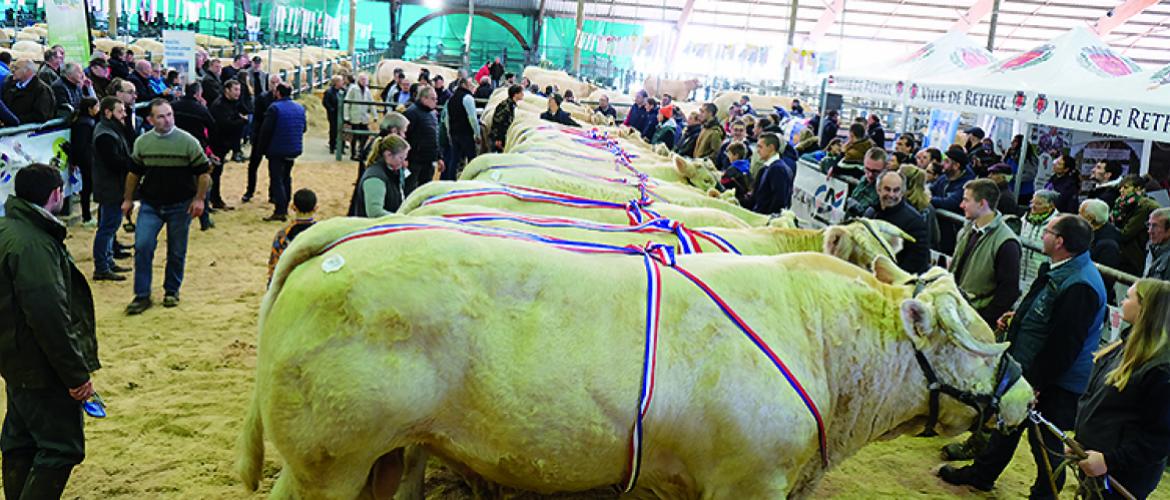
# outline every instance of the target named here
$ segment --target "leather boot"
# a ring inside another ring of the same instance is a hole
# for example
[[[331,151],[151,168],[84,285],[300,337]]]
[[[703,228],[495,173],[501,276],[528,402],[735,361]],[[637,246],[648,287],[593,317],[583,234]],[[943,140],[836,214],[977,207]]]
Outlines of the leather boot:
[[[14,499],[19,499],[23,490],[31,469],[35,455],[27,454],[5,453],[2,459],[2,471],[3,489],[5,498]]]
[[[32,469],[22,494],[19,500],[60,500],[71,473],[72,467],[55,468],[37,467]]]

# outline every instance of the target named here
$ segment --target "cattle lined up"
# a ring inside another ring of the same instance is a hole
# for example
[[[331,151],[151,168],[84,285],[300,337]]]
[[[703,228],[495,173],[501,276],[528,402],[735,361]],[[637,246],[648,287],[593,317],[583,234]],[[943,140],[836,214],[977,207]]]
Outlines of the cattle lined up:
[[[963,299],[950,275],[937,268],[919,277],[904,274],[890,261],[907,235],[887,224],[869,220],[822,230],[794,229],[792,214],[760,215],[711,195],[717,174],[709,162],[659,154],[627,130],[603,126],[579,130],[537,119],[544,104],[520,101],[502,154],[481,155],[465,167],[458,181],[429,182],[408,195],[396,215],[375,219],[342,218],[321,222],[298,237],[282,256],[261,309],[256,390],[241,439],[241,478],[254,489],[259,481],[266,435],[286,461],[272,494],[277,498],[352,498],[363,492],[387,499],[399,488],[407,498],[421,498],[427,449],[498,486],[542,493],[631,486],[636,495],[664,498],[771,498],[808,496],[824,472],[873,440],[920,431],[931,406],[916,355],[933,363],[942,382],[975,394],[990,394],[1006,344],[994,344],[991,330]],[[974,410],[945,398],[937,415],[940,431],[954,435],[977,424]],[[1022,422],[1032,390],[1020,379],[1002,396],[1001,417],[1011,424]],[[499,89],[482,115],[489,121],[507,92]],[[565,108],[588,123],[590,110]]]

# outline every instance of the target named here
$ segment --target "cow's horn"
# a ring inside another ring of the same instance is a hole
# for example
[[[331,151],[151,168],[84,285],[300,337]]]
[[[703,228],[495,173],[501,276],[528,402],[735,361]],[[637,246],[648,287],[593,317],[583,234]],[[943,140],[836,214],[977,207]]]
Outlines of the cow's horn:
[[[955,343],[966,350],[981,356],[992,357],[999,355],[1004,350],[1001,346],[981,342],[971,337],[967,326],[963,325],[958,316],[958,304],[955,298],[947,294],[936,299],[936,308],[940,320],[946,328],[951,333],[951,337]]]

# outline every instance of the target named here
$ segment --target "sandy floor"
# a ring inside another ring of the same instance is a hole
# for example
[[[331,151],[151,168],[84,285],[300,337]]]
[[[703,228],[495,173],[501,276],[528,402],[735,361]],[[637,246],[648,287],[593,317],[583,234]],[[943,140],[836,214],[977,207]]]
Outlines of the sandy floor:
[[[265,286],[267,253],[278,224],[260,221],[272,208],[256,201],[241,206],[246,165],[230,164],[224,177],[224,196],[237,210],[216,215],[217,228],[203,233],[192,227],[181,306],[173,310],[157,306],[138,317],[125,317],[122,310],[132,297],[130,282],[94,284],[102,369],[95,377],[95,384],[109,406],[110,417],[103,420],[87,419],[88,458],[74,473],[66,498],[249,498],[233,475],[234,445],[252,383],[255,358],[256,314]],[[834,470],[821,484],[817,498],[934,498],[960,496],[975,498],[1023,498],[1034,469],[1024,447],[992,496],[943,485],[930,471],[938,465],[937,450],[947,440],[907,438],[872,445]],[[294,188],[311,187],[319,194],[321,218],[344,214],[356,169],[352,163],[335,163],[325,155],[324,132],[314,131],[308,141],[306,156],[298,162],[293,174]],[[72,228],[68,245],[80,268],[88,274],[92,271],[91,246],[93,229]],[[269,446],[262,492],[268,491],[280,466],[276,452]],[[461,498],[459,485],[445,483],[442,474],[433,474],[430,482],[448,491],[434,497]],[[162,252],[156,258],[155,301],[161,300]],[[1170,499],[1170,486],[1155,494]],[[261,174],[261,194],[265,192],[267,174]],[[122,242],[132,241],[130,234],[118,233]]]

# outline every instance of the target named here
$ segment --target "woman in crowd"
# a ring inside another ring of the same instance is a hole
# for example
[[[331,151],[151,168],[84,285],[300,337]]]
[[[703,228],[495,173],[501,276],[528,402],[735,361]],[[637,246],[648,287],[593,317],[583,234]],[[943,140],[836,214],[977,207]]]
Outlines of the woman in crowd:
[[[930,203],[931,196],[926,178],[926,172],[914,165],[906,165],[899,166],[899,171],[905,180],[905,200],[909,205],[922,214],[927,223],[928,240],[931,248],[936,248],[940,234],[937,219],[937,215]]]
[[[90,200],[92,189],[92,140],[94,128],[97,124],[99,109],[97,98],[85,97],[80,100],[78,107],[70,116],[68,121],[71,127],[68,158],[72,166],[80,171],[82,182],[82,188],[80,194],[80,201],[83,223],[89,226],[97,226],[92,218]]]
[[[1080,470],[1091,479],[1081,482],[1082,491],[1099,489],[1107,499],[1122,498],[1115,488],[1108,487],[1103,478],[1107,474],[1127,489],[1135,498],[1144,499],[1156,488],[1165,468],[1170,446],[1170,340],[1167,329],[1170,324],[1170,282],[1142,278],[1130,288],[1121,306],[1123,319],[1131,325],[1118,340],[1097,352],[1088,387],[1080,399],[1075,427],[1077,441],[1085,448],[1088,458],[1079,462]]]
[[[404,172],[410,147],[406,140],[396,135],[386,135],[374,145],[372,153],[378,158],[363,172],[355,199],[355,216],[362,217],[376,218],[395,213],[404,199]]]
[[[548,97],[548,106],[547,111],[541,114],[540,118],[546,120],[574,127],[580,127],[580,125],[571,118],[560,106],[564,99],[558,94],[554,93]]]
[[[1076,168],[1075,158],[1066,153],[1061,153],[1053,163],[1053,175],[1045,188],[1057,192],[1058,196],[1055,207],[1059,212],[1076,214],[1079,208],[1078,196],[1080,189],[1080,180]]]

